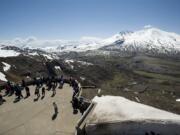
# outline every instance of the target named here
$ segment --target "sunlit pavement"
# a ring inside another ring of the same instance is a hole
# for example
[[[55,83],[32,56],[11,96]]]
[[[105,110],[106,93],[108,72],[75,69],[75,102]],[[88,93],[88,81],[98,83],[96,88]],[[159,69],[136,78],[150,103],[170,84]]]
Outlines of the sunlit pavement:
[[[14,95],[10,97],[5,97],[6,101],[3,105],[0,106],[0,134],[7,135],[65,135],[74,134],[76,124],[81,115],[80,113],[76,114],[73,114],[73,111],[72,106],[70,102],[72,97],[72,88],[68,86],[70,85],[65,84],[63,89],[56,89],[56,95],[53,97],[51,97],[52,93],[52,91],[46,91],[46,95],[43,100],[42,98],[41,100],[41,96],[37,102],[33,100],[37,97],[35,96],[34,95],[34,91],[35,87],[31,86],[30,87],[31,96],[30,97],[26,99],[22,99],[18,102],[17,103],[13,103],[15,97]],[[56,102],[58,108],[59,114],[58,112],[57,117],[52,118],[54,113],[53,102]],[[23,95],[25,96],[25,91],[23,91]],[[41,93],[41,88],[40,91]]]

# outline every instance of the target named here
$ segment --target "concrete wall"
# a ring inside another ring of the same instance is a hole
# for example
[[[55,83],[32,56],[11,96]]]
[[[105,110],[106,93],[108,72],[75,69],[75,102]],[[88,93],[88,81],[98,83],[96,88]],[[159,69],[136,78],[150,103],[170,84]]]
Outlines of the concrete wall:
[[[92,124],[87,124],[85,128],[85,133],[86,131],[87,135],[180,135],[180,122],[176,122],[166,121],[167,122],[161,121],[152,121],[148,120],[146,121],[130,121],[120,122],[110,123]]]

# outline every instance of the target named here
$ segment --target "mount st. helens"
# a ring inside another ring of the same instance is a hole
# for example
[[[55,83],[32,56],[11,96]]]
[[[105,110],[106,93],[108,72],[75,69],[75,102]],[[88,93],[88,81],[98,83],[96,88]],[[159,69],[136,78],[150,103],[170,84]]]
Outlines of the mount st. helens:
[[[91,38],[85,37],[81,39],[76,41],[62,40],[38,40],[35,38],[21,39],[17,39],[10,41],[3,41],[0,43],[1,45],[12,46],[20,47],[22,49],[38,49],[47,52],[55,53],[70,52],[72,51],[77,52],[83,52],[90,51],[94,52],[92,54],[98,51],[103,53],[97,53],[100,54],[111,54],[119,52],[138,52],[150,54],[152,55],[165,54],[169,56],[179,55],[180,49],[180,35],[174,33],[166,32],[157,28],[149,27],[151,28],[145,28],[141,30],[133,32],[125,31],[127,32],[121,32],[109,38],[105,39],[95,38]]]

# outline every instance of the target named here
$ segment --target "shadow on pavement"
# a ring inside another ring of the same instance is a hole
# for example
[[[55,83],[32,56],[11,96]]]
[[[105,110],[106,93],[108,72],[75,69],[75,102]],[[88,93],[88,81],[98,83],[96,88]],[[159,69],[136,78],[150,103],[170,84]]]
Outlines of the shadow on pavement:
[[[35,97],[34,102],[37,102],[39,100],[39,96],[38,98],[36,98]]]
[[[17,98],[12,102],[15,103],[16,103],[20,101],[21,100]]]
[[[58,113],[54,113],[52,116],[52,120],[55,120],[57,117]]]
[[[54,101],[53,103],[54,113],[52,117],[52,120],[55,120],[57,118],[58,112],[58,108],[56,103]]]
[[[42,95],[41,100],[43,100],[45,96],[43,96]]]

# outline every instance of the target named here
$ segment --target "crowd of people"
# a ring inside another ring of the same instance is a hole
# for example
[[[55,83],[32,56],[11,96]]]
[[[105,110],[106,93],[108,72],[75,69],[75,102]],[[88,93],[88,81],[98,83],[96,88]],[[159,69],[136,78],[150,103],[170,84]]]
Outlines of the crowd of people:
[[[0,102],[1,104],[6,101],[3,97],[8,96],[16,95],[15,96],[15,101],[13,102],[16,102],[24,98],[28,98],[31,94],[29,86],[32,85],[36,86],[35,87],[34,94],[38,98],[39,98],[41,94],[43,98],[44,97],[45,97],[46,90],[51,91],[52,91],[52,96],[55,96],[56,92],[56,89],[59,84],[59,88],[63,88],[64,80],[63,76],[59,77],[49,77],[45,78],[45,77],[34,78],[32,81],[28,82],[27,82],[24,80],[23,79],[21,83],[14,83],[9,81],[4,85],[5,95],[0,94]],[[22,92],[24,89],[26,94],[25,97],[24,97],[22,93]]]
[[[56,90],[57,88],[62,89],[65,82],[70,84],[69,85],[72,87],[73,92],[72,99],[71,104],[72,102],[73,112],[76,113],[78,108],[83,115],[85,108],[83,104],[83,99],[77,97],[79,96],[77,96],[81,88],[80,84],[78,81],[71,77],[70,78],[65,80],[63,76],[63,75],[59,77],[50,77],[44,78],[46,77],[35,78],[30,82],[32,83],[27,82],[24,80],[23,79],[21,83],[18,83],[16,84],[9,81],[6,84],[4,88],[5,88],[5,95],[3,96],[0,93],[0,104],[4,104],[2,103],[7,101],[2,97],[7,96],[10,96],[15,95],[15,99],[14,102],[17,102],[21,100],[21,99],[25,99],[31,96],[32,94],[29,87],[30,85],[34,85],[35,86],[34,95],[37,97],[33,100],[36,101],[41,97],[42,100],[45,97],[46,93],[46,91],[52,91],[52,96],[53,98],[56,94]],[[25,97],[23,96],[22,91],[25,90]]]
[[[73,109],[73,113],[76,114],[78,111],[78,109],[83,116],[84,111],[88,108],[87,104],[85,104],[84,100],[81,96],[81,98],[79,98],[79,92],[81,88],[80,83],[76,82],[78,81],[71,78],[70,79],[70,85],[73,89],[72,101],[71,101]]]

